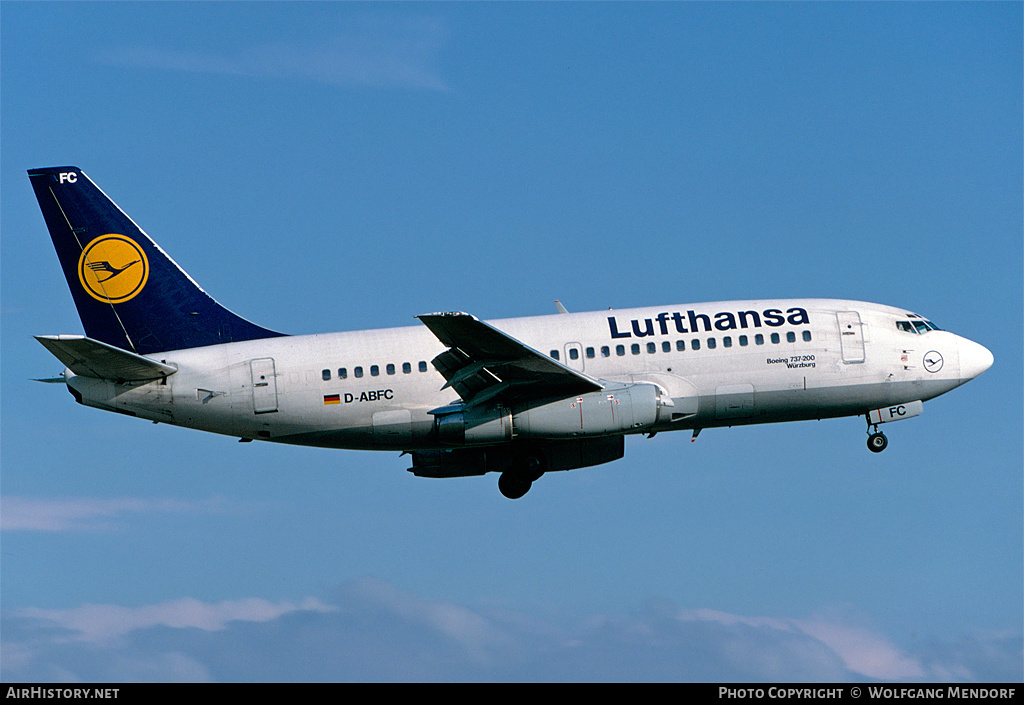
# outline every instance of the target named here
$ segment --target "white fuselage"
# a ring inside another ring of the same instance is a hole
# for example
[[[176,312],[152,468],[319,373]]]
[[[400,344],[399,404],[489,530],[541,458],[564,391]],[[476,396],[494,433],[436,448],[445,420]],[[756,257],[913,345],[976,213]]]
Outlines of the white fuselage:
[[[642,432],[864,415],[873,409],[931,399],[973,378],[991,364],[991,355],[982,346],[948,332],[905,323],[924,320],[897,308],[854,301],[805,299],[726,302],[553,315],[490,321],[491,326],[599,382],[655,384],[671,402],[671,410]],[[447,348],[423,325],[409,327],[274,338],[150,354],[178,370],[163,380],[124,384],[65,373],[67,383],[83,403],[156,421],[239,437],[334,448],[410,450],[439,448],[432,411],[460,400],[430,362]]]

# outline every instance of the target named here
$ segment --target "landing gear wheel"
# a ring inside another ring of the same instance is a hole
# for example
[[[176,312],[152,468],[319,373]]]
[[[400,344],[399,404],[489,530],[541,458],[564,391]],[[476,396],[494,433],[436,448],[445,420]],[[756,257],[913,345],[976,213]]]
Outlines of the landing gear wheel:
[[[532,481],[512,472],[504,472],[499,476],[498,483],[498,487],[501,493],[508,499],[519,499],[528,492],[532,485]]]
[[[530,451],[524,449],[513,457],[511,467],[499,476],[498,485],[500,491],[507,499],[519,499],[528,492],[534,482],[542,476],[546,468],[546,460],[543,454],[534,450]]]
[[[886,436],[880,432],[869,435],[867,442],[868,449],[876,453],[882,452],[887,447],[888,443]]]

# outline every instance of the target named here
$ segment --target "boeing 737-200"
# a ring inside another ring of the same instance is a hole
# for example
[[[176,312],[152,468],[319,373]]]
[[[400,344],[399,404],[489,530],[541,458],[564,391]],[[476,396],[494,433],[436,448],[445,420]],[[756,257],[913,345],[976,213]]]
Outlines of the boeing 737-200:
[[[84,326],[85,334],[36,337],[64,365],[63,380],[78,403],[142,418],[252,440],[346,449],[408,452],[415,476],[442,478],[499,473],[498,488],[507,498],[520,498],[543,473],[598,465],[624,457],[624,436],[687,429],[695,436],[704,428],[849,416],[866,418],[869,450],[880,453],[888,444],[878,425],[915,416],[926,402],[982,374],[994,361],[989,350],[901,308],[846,300],[808,299],[717,302],[570,314],[560,303],[555,314],[485,322],[464,312],[429,313],[409,327],[314,335],[287,335],[255,325],[220,306],[77,167],[30,169],[29,176]]]

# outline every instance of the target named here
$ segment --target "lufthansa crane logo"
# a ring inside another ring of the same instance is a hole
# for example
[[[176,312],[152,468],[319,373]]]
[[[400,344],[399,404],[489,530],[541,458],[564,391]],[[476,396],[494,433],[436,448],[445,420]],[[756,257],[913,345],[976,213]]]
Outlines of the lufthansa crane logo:
[[[94,239],[84,249],[78,262],[78,274],[80,282],[89,295],[104,303],[123,303],[135,297],[144,287],[148,278],[149,268],[148,260],[140,245],[126,236],[118,234],[106,234]]]
[[[943,367],[943,357],[938,351],[930,351],[923,356],[923,361],[924,368],[931,373],[936,373]]]

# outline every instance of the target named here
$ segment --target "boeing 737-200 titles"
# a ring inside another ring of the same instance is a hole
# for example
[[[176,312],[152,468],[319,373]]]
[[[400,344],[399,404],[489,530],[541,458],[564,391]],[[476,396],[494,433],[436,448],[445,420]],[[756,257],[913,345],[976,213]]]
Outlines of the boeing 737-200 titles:
[[[704,428],[849,416],[866,418],[870,451],[881,452],[888,444],[878,425],[919,415],[924,403],[982,374],[994,361],[989,350],[901,308],[846,300],[808,299],[718,302],[571,314],[559,303],[557,314],[485,322],[462,311],[418,315],[420,324],[409,327],[313,335],[287,335],[258,326],[221,307],[77,167],[30,169],[29,176],[86,332],[36,338],[66,366],[62,379],[78,403],[141,418],[253,440],[335,448],[408,452],[415,476],[442,478],[499,473],[498,487],[507,498],[520,498],[543,473],[592,466],[622,458],[625,435],[688,429],[696,436]]]

